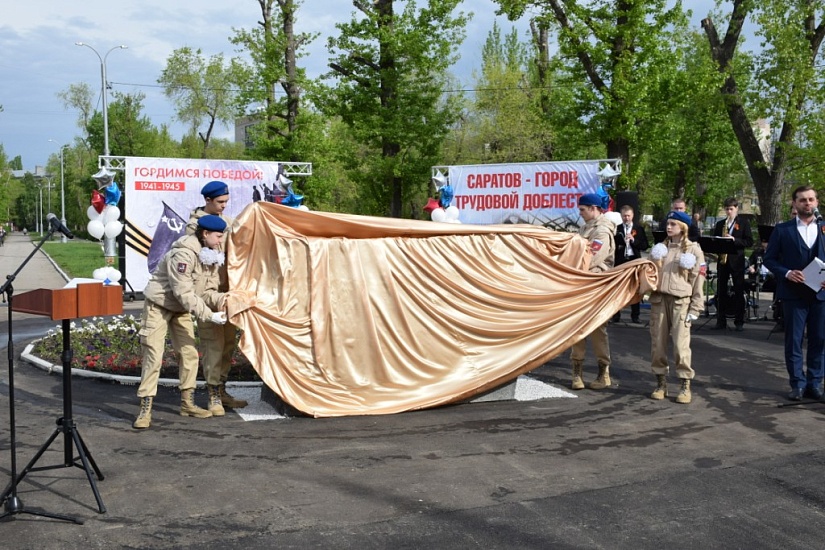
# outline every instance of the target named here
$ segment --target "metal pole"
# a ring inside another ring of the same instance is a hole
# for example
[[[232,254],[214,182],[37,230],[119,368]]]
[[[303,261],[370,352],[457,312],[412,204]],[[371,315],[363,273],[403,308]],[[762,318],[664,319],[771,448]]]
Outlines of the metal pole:
[[[100,61],[101,71],[101,86],[102,108],[104,131],[104,156],[108,157],[110,153],[108,133],[107,93],[106,59],[110,53],[116,49],[126,49],[128,46],[122,45],[116,46],[107,51],[105,55],[101,57],[97,50],[91,46],[83,42],[76,42],[76,45],[88,47],[95,53]],[[105,160],[107,167],[108,165],[108,159]]]
[[[66,225],[65,208],[64,180],[64,150],[67,145],[63,145],[60,150],[61,168],[61,222],[65,228]],[[66,235],[62,233],[62,238],[61,240],[64,244],[68,240]]]
[[[42,183],[39,187],[39,203],[40,201],[39,210],[39,214],[38,233],[43,233],[43,206],[42,187]]]

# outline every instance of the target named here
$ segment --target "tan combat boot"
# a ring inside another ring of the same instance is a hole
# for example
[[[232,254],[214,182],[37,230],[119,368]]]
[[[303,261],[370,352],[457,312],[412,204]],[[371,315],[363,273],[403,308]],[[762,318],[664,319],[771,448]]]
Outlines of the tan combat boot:
[[[661,400],[668,396],[668,392],[667,383],[665,375],[656,375],[657,379],[657,388],[650,394],[651,399],[657,400]]]
[[[610,386],[611,382],[609,374],[609,366],[603,365],[599,365],[599,372],[597,377],[594,381],[590,383],[588,387],[593,390],[601,390],[606,388]]]
[[[691,401],[691,392],[690,388],[691,382],[689,379],[681,379],[681,388],[679,393],[676,399],[676,402],[682,404],[689,404]]]
[[[180,412],[181,416],[190,416],[198,418],[207,418],[212,417],[212,413],[209,410],[203,409],[197,406],[194,401],[194,389],[181,390],[181,405]]]
[[[221,384],[219,387],[220,394],[220,398],[222,405],[233,409],[242,408],[246,407],[248,404],[247,400],[237,399],[230,395],[226,390],[225,384]]]
[[[579,362],[574,362],[573,365],[572,378],[571,389],[576,390],[580,390],[585,388],[583,380],[583,364]]]
[[[133,428],[138,429],[145,429],[150,427],[151,423],[151,410],[153,401],[153,397],[142,397],[139,415],[133,423]]]
[[[208,409],[212,414],[214,416],[225,416],[225,411],[221,401],[221,395],[219,386],[210,385],[207,387],[209,400],[208,403]]]

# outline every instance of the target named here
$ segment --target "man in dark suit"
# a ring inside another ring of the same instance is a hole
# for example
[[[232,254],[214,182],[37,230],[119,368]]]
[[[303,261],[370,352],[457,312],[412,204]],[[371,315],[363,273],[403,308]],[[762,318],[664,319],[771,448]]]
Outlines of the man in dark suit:
[[[634,222],[634,210],[630,205],[621,206],[620,211],[623,223],[617,227],[615,238],[616,248],[614,262],[616,266],[642,257],[641,253],[649,248],[648,240],[643,226]],[[633,323],[640,323],[640,306],[638,302],[631,305],[631,319]],[[621,315],[620,311],[614,315],[612,320],[616,322],[620,321]]]
[[[729,198],[724,201],[726,217],[715,224],[713,236],[731,238],[737,250],[733,253],[719,254],[717,262],[717,321],[714,329],[723,330],[727,328],[726,315],[732,312],[736,331],[743,331],[746,304],[745,299],[745,249],[753,246],[753,239],[751,227],[747,219],[738,215],[738,201],[734,198]],[[728,295],[727,288],[729,278],[732,282],[733,296]]]
[[[822,224],[818,214],[818,202],[816,190],[809,186],[800,186],[793,191],[792,198],[798,217],[776,225],[771,235],[764,258],[764,265],[775,275],[777,282],[776,296],[782,302],[785,331],[785,361],[791,389],[788,398],[793,401],[798,401],[805,395],[822,400],[825,369],[823,365],[823,350],[825,346],[825,280],[814,289],[807,284],[803,270],[816,258],[825,262],[825,237]],[[802,346],[807,328],[807,372],[804,371]]]
[[[688,229],[688,239],[693,242],[698,243],[702,232],[695,220],[692,220],[691,224]],[[680,212],[686,212],[687,205],[685,200],[681,198],[677,198],[672,201],[671,207],[671,211]],[[659,222],[658,230],[663,232],[666,231],[667,219],[664,219]]]

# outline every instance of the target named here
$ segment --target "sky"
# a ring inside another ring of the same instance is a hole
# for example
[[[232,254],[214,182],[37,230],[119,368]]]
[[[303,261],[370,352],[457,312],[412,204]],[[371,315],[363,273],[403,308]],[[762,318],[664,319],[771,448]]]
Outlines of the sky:
[[[259,3],[253,0],[143,0],[139,2],[122,0],[63,2],[56,0],[27,0],[15,3],[15,9],[5,10],[0,25],[0,99],[0,141],[9,160],[21,154],[24,169],[34,171],[35,166],[44,166],[50,154],[59,154],[61,145],[70,143],[81,133],[77,125],[78,114],[64,107],[57,94],[68,89],[70,85],[85,82],[96,91],[96,108],[100,111],[101,61],[92,49],[74,44],[83,41],[105,57],[107,78],[111,86],[108,102],[112,101],[112,92],[145,94],[143,114],[156,126],[166,123],[177,140],[185,130],[175,119],[173,105],[163,94],[157,80],[173,50],[186,46],[201,50],[206,58],[222,52],[227,60],[239,54],[229,40],[235,29],[252,29],[261,18]],[[326,38],[337,33],[335,23],[349,20],[354,9],[348,0],[305,0],[299,10],[296,31],[321,34],[305,51],[309,54],[298,61],[312,78],[328,71]],[[513,23],[495,15],[496,4],[490,0],[465,0],[459,9],[474,14],[459,53],[461,58],[452,71],[463,85],[471,83],[472,72],[480,67],[482,45],[496,20],[505,35],[514,26],[523,34],[528,27],[526,19]],[[689,7],[706,14],[714,0],[686,0]],[[217,137],[232,138],[231,128],[219,128]],[[126,45],[128,49],[113,49],[120,45]]]

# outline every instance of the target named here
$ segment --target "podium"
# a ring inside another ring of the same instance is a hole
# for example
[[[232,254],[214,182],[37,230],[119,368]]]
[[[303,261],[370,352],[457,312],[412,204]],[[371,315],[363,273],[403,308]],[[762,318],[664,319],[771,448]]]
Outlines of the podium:
[[[47,289],[37,289],[15,296],[11,311],[47,316],[54,320],[67,320],[98,316],[118,315],[123,313],[122,292],[120,285],[105,285],[101,283],[81,283],[74,287],[51,290]]]
[[[29,472],[33,472],[61,468],[77,467],[84,470],[93,491],[100,513],[107,512],[92,473],[96,474],[98,480],[105,479],[77,430],[72,414],[71,364],[73,356],[70,338],[70,320],[87,317],[123,314],[123,298],[121,285],[105,285],[101,283],[85,283],[70,287],[52,290],[38,289],[21,294],[9,301],[11,311],[47,316],[54,320],[61,320],[63,344],[61,357],[62,367],[63,416],[56,421],[57,427],[53,433],[19,474],[13,478],[9,486],[0,497],[0,502],[5,501],[16,486]],[[62,432],[64,445],[63,462],[57,465],[35,467],[37,462]],[[60,519],[71,519],[64,516],[56,516]],[[74,448],[79,455],[74,457]]]

